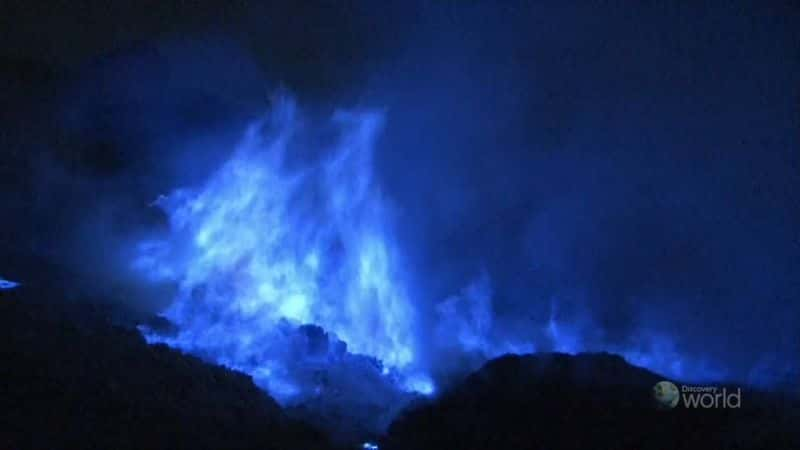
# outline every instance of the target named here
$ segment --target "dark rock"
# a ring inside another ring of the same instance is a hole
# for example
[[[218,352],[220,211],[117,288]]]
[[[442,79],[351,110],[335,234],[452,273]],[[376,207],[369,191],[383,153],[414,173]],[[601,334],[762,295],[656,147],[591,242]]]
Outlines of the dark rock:
[[[206,363],[162,345],[149,346],[135,328],[116,325],[107,307],[81,303],[40,302],[26,294],[24,289],[3,294],[0,300],[0,419],[0,448],[31,449],[35,448],[194,449],[325,449],[329,447],[320,433],[287,417],[275,401],[254,385],[250,376]]]
[[[393,423],[380,448],[390,450],[461,449],[577,449],[592,448],[615,449],[729,448],[746,449],[777,448],[800,448],[798,411],[800,402],[795,398],[743,389],[741,409],[689,409],[679,406],[666,412],[655,407],[651,394],[653,385],[664,378],[649,371],[629,365],[621,357],[607,354],[541,354],[524,356],[506,356],[492,361],[436,400],[410,408]]]

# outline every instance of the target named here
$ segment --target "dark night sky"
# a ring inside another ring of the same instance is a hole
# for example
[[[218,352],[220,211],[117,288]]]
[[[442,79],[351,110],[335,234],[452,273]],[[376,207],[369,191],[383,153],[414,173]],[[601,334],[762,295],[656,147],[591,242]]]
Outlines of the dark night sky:
[[[246,115],[262,106],[269,91],[282,83],[307,104],[324,111],[335,106],[369,105],[387,108],[388,122],[378,163],[382,181],[400,208],[400,236],[419,243],[410,256],[418,268],[427,303],[445,295],[486,267],[496,287],[495,310],[511,331],[548,319],[551,298],[559,298],[566,315],[591,315],[603,343],[634,341],[641,325],[674,333],[679,347],[724,361],[738,377],[760,364],[794,364],[800,352],[800,127],[800,9],[795,2],[636,2],[549,2],[288,2],[284,3],[226,2],[224,7],[206,2],[7,2],[0,9],[0,57],[3,63],[3,113],[11,167],[28,157],[25,142],[36,142],[39,152],[72,162],[72,149],[83,157],[51,181],[35,169],[33,184],[40,193],[58,188],[61,201],[76,203],[64,212],[45,201],[36,205],[34,217],[3,235],[10,236],[34,222],[40,233],[65,239],[69,232],[51,230],[43,221],[71,229],[95,203],[115,203],[114,211],[144,203],[169,186],[159,144],[199,131],[223,126],[229,116]],[[96,119],[102,109],[112,123],[99,131]],[[198,162],[198,174],[209,168],[218,155]],[[52,135],[72,143],[68,150],[53,144]],[[99,184],[103,193],[87,197]]]

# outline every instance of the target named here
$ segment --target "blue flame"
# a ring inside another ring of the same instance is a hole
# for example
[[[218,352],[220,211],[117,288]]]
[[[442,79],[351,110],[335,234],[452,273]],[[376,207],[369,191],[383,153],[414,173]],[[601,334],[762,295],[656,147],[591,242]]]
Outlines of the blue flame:
[[[12,281],[2,278],[0,278],[0,290],[10,290],[16,288],[20,286],[20,283]]]
[[[298,123],[295,103],[283,98],[270,117],[251,127],[229,161],[198,189],[179,189],[155,201],[170,217],[170,235],[142,243],[135,266],[155,280],[168,280],[178,283],[179,294],[164,315],[179,326],[177,336],[163,336],[144,330],[148,338],[211,357],[217,362],[252,373],[254,379],[282,401],[305,392],[290,371],[298,355],[291,350],[296,326],[313,323],[330,334],[324,344],[344,343],[348,352],[373,357],[400,374],[415,363],[414,311],[410,303],[389,221],[388,206],[372,176],[372,153],[376,136],[382,125],[382,115],[376,112],[338,113],[332,119],[341,136],[322,163],[293,172],[286,167],[287,151],[293,144]],[[422,390],[432,391],[432,385],[423,385]],[[323,357],[336,357],[331,349]]]
[[[416,374],[408,377],[405,383],[406,390],[419,393],[425,396],[431,396],[436,392],[436,388],[432,379],[426,375]]]

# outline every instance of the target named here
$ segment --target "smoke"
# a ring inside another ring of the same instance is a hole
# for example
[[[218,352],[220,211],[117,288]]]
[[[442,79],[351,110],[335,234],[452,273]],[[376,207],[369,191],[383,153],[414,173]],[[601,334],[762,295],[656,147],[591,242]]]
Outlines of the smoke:
[[[437,341],[445,345],[452,345],[460,350],[484,353],[491,353],[486,338],[490,334],[492,326],[492,292],[488,275],[484,272],[481,276],[466,287],[460,295],[447,298],[436,306],[437,319],[436,332]]]

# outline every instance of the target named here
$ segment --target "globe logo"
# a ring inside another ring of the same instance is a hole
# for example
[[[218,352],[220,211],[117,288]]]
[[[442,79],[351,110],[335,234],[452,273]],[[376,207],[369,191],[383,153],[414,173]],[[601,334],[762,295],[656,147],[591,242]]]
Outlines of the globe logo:
[[[680,397],[679,391],[676,385],[669,381],[659,381],[653,388],[653,396],[658,407],[662,409],[672,409],[678,404]]]

